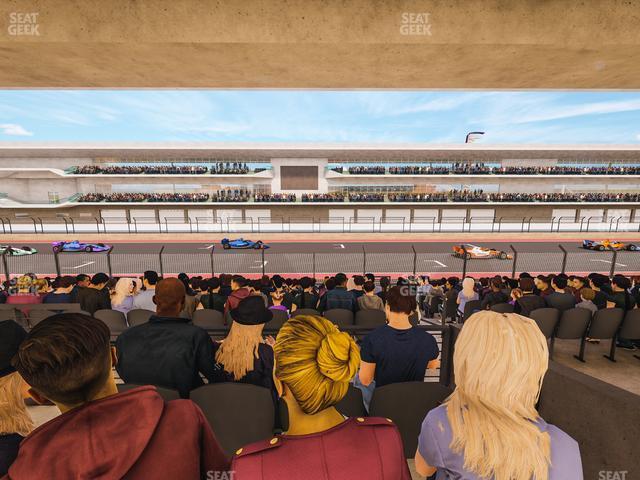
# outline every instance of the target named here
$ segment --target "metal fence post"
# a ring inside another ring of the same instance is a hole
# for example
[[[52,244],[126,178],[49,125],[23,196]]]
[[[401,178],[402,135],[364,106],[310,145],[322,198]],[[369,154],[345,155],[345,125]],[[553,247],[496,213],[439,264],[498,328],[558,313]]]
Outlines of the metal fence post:
[[[108,269],[109,277],[112,278],[112,271],[111,254],[114,248],[114,246],[111,246],[107,253],[107,265]]]
[[[265,273],[265,250],[263,247],[261,250],[262,269],[262,274],[264,277]]]
[[[316,274],[316,254],[314,251],[312,254],[312,277],[314,280],[315,282]]]
[[[364,245],[362,245],[363,257],[363,275],[367,274],[366,273],[366,250]]]
[[[462,278],[465,278],[466,276],[467,268],[468,254],[465,246],[463,245],[461,245],[461,247],[464,253],[463,254],[463,265]]]
[[[414,246],[412,243],[411,247],[413,252],[413,274],[415,277],[417,270],[417,254]]]
[[[615,271],[616,264],[618,252],[617,250],[613,250],[612,263],[611,261],[610,275],[609,273],[610,278],[613,278]]]
[[[2,260],[5,276],[6,280],[8,281],[10,280],[10,276],[7,259],[6,250],[2,255]]]
[[[165,248],[164,244],[160,249],[159,254],[159,264],[160,276],[161,278],[164,277],[163,258],[163,252]]]
[[[564,274],[566,269],[567,258],[568,254],[567,250],[560,244],[558,244],[558,246],[563,253],[562,265],[561,269],[561,273]]]
[[[59,259],[59,253],[58,251],[54,251],[54,260],[57,276],[60,277],[61,275],[61,271]]]
[[[215,276],[214,270],[214,255],[215,245],[212,245],[212,247],[210,253],[210,259],[211,273],[212,277]]]
[[[518,252],[513,245],[510,245],[510,247],[513,253],[512,275],[511,278],[515,278],[516,272],[516,263],[517,265]]]

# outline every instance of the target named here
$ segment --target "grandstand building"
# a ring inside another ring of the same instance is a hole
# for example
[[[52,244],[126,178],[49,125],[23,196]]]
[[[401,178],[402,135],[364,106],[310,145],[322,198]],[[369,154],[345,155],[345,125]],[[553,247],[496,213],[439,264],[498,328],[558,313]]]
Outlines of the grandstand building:
[[[379,221],[389,218],[411,220],[415,218],[481,218],[518,217],[619,218],[629,221],[640,219],[640,146],[522,146],[470,144],[449,146],[421,145],[272,145],[194,144],[30,145],[6,144],[0,147],[0,216],[10,218],[25,212],[43,217],[60,214],[75,217],[136,217],[154,218],[160,222],[166,217],[280,219],[287,221],[293,218],[373,218]]]

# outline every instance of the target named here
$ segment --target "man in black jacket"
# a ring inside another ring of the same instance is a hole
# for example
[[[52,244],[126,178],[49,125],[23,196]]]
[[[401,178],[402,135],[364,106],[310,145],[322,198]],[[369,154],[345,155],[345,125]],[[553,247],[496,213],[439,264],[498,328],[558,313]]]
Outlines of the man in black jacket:
[[[212,341],[205,330],[191,324],[189,319],[179,317],[184,305],[186,291],[182,282],[174,278],[159,281],[153,300],[157,307],[157,314],[151,317],[149,322],[129,329],[119,336],[116,343],[118,362],[116,368],[120,376],[126,383],[154,385],[177,390],[183,398],[188,398],[191,390],[203,385],[200,372],[211,382],[215,379],[214,357]]]
[[[77,295],[77,302],[79,302],[82,310],[92,315],[98,310],[111,308],[109,292],[106,286],[110,278],[105,273],[97,273],[92,278],[89,287],[79,288]]]
[[[541,308],[545,308],[546,306],[544,299],[534,293],[535,285],[533,278],[523,277],[519,281],[520,288],[522,291],[522,296],[516,300],[514,307],[514,311],[524,316],[529,316],[532,311]]]

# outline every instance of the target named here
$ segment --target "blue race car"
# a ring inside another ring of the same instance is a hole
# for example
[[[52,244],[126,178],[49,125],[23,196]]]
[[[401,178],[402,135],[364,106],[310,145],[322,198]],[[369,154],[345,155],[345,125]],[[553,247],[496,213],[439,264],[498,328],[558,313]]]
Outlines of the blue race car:
[[[233,249],[266,249],[270,247],[259,240],[255,242],[241,238],[233,240],[229,240],[228,238],[224,238],[221,242],[224,250]]]
[[[101,243],[94,244],[92,243],[85,243],[74,240],[75,241],[68,242],[60,241],[52,243],[53,251],[57,253],[60,252],[85,252],[89,253],[110,251],[111,246]]]

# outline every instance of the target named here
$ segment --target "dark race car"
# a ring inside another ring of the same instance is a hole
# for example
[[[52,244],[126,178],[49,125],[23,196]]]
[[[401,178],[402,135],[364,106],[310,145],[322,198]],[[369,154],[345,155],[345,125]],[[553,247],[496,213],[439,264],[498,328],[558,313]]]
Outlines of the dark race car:
[[[36,254],[37,250],[33,248],[26,246],[20,247],[15,247],[8,245],[0,245],[0,256],[5,254],[9,256],[22,256]]]
[[[259,240],[255,242],[250,240],[246,240],[242,238],[237,239],[233,240],[229,240],[228,238],[224,238],[221,242],[223,249],[227,250],[230,249],[266,249],[270,247],[266,244]]]
[[[101,243],[85,243],[74,240],[75,241],[67,242],[61,241],[52,243],[52,247],[54,252],[85,252],[90,253],[101,252],[105,252],[111,250],[111,246]]]
[[[619,251],[621,250],[636,251],[640,250],[640,245],[631,243],[626,243],[618,241],[606,239],[602,241],[583,240],[582,244],[582,248],[591,250],[602,251],[611,251],[615,250]]]

